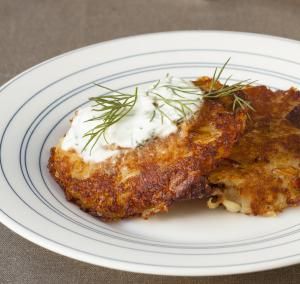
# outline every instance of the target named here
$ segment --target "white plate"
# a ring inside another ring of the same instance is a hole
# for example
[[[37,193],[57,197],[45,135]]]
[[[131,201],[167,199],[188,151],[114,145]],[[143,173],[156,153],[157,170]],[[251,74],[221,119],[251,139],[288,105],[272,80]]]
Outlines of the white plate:
[[[284,266],[300,262],[300,208],[289,209],[275,218],[250,217],[226,212],[222,209],[213,211],[207,209],[197,201],[178,204],[172,208],[168,214],[161,214],[148,220],[133,219],[111,224],[104,223],[79,210],[77,206],[66,201],[63,193],[50,176],[46,167],[50,149],[67,130],[74,110],[86,102],[91,95],[95,95],[100,91],[91,83],[96,81],[116,89],[148,84],[168,73],[181,77],[192,78],[202,75],[211,75],[214,67],[220,66],[231,56],[230,62],[223,76],[233,74],[235,79],[255,79],[274,88],[286,88],[300,85],[300,45],[297,41],[255,34],[209,31],[191,31],[152,34],[126,38],[97,44],[67,53],[31,68],[10,81],[0,88],[1,139],[0,208],[0,220],[12,230],[35,243],[58,253],[86,262],[123,270],[156,274],[181,275],[216,275],[249,272]]]

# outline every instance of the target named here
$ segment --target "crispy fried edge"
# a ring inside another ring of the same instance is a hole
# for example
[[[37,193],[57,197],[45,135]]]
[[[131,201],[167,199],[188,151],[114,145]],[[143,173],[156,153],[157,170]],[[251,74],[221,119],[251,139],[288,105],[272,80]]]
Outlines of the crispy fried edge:
[[[157,163],[160,159],[162,149],[158,151],[160,146],[168,150],[169,146],[176,140],[176,135],[171,135],[166,138],[151,142],[136,151],[131,151],[118,159],[113,165],[111,160],[97,165],[84,163],[75,152],[66,152],[58,147],[52,148],[48,166],[51,174],[65,192],[67,199],[76,203],[84,210],[106,221],[138,215],[145,217],[161,211],[167,211],[169,207],[175,200],[184,199],[199,198],[208,193],[209,189],[204,177],[215,165],[220,158],[229,155],[232,146],[237,140],[245,126],[245,113],[241,111],[234,115],[226,110],[219,102],[206,102],[204,109],[200,113],[196,120],[200,126],[213,123],[216,128],[221,131],[222,135],[216,139],[215,145],[200,145],[191,140],[197,136],[198,127],[193,128],[189,138],[190,142],[188,146],[189,150],[194,156],[186,157],[170,164],[166,161],[162,161],[162,166],[165,162],[167,166],[163,171],[161,167],[157,167]],[[133,170],[132,161],[139,156],[151,157],[151,152],[156,154],[157,158],[148,162],[139,163],[138,168],[141,172],[136,176],[132,176],[123,182],[120,177],[121,167],[125,165]],[[181,130],[181,136],[184,131],[190,131],[192,126],[199,126],[193,122],[192,124],[188,123]],[[179,144],[178,150],[182,154],[184,144]],[[77,177],[80,172],[83,179]],[[183,137],[178,137],[178,143]],[[127,160],[132,162],[125,164]]]

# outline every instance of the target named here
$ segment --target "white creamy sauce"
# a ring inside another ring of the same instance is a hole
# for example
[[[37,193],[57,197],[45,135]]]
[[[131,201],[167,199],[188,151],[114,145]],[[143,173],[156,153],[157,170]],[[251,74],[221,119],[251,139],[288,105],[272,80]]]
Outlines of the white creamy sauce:
[[[199,89],[198,94],[193,94],[177,91],[177,96],[167,85],[177,87],[191,88],[195,90],[195,88],[191,82],[168,76],[157,84],[146,91],[139,90],[136,103],[130,112],[119,121],[108,128],[105,133],[106,141],[102,135],[92,149],[93,142],[83,151],[89,137],[83,137],[87,132],[99,124],[99,121],[86,121],[100,114],[92,110],[92,106],[80,109],[76,113],[73,119],[69,130],[63,139],[61,146],[63,150],[69,150],[73,149],[87,162],[100,162],[127,149],[116,149],[115,146],[125,148],[134,148],[153,137],[165,137],[177,131],[176,121],[182,118],[187,119],[191,117],[193,113],[197,111],[202,103],[201,92]],[[190,110],[185,118],[180,111],[160,100],[157,100],[157,94],[166,99],[197,100],[192,104],[188,104]],[[161,109],[168,117],[164,116],[163,121],[160,112],[155,108],[154,101],[161,105]],[[153,115],[155,110],[155,117]]]

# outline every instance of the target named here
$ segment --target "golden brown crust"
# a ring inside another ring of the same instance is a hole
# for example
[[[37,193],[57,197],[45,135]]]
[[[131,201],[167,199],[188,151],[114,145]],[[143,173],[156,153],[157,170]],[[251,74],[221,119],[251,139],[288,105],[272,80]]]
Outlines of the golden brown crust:
[[[51,174],[64,190],[68,200],[75,202],[84,210],[105,220],[113,220],[138,215],[145,217],[161,211],[167,211],[170,205],[176,200],[198,198],[208,195],[210,191],[204,176],[210,172],[221,158],[228,156],[234,143],[235,143],[245,127],[245,113],[241,111],[234,114],[225,109],[221,103],[208,101],[204,103],[198,115],[192,120],[182,124],[179,131],[163,139],[156,139],[143,146],[119,155],[97,164],[85,163],[79,157],[77,153],[70,151],[64,151],[58,146],[52,149],[48,166]]]
[[[251,119],[247,124],[246,132],[233,149],[231,154],[228,159],[222,161],[218,168],[209,175],[209,180],[214,189],[213,200],[210,200],[210,206],[217,207],[213,204],[222,203],[227,207],[224,203],[225,200],[233,201],[236,205],[237,211],[248,214],[259,215],[274,215],[287,207],[299,204],[300,200],[300,99],[300,92],[292,88],[287,91],[272,91],[264,86],[249,88],[244,91],[244,97],[250,102],[256,111],[251,113]]]

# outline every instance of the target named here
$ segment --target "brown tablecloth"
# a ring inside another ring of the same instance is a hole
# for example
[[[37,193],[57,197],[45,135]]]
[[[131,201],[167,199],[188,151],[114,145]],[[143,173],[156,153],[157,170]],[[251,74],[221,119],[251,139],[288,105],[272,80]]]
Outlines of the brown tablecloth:
[[[121,0],[0,0],[0,85],[25,69],[44,60],[64,52],[90,44],[119,37],[144,33],[174,30],[207,29],[248,31],[283,36],[300,40],[300,1],[296,0],[281,1],[271,0]],[[0,223],[0,283],[183,283],[292,283],[300,283],[300,265],[265,272],[219,277],[175,277],[155,276],[123,272],[95,266],[76,261],[54,253],[35,245],[12,232]]]

